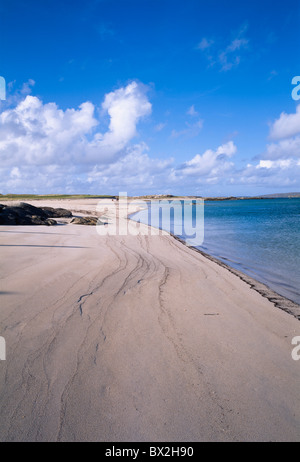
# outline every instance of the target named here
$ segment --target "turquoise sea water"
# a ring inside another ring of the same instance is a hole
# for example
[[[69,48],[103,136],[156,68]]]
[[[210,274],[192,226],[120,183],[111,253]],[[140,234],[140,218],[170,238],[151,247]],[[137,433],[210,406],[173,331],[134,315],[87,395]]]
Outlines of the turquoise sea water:
[[[204,202],[204,242],[198,247],[203,251],[262,282],[280,294],[300,304],[300,198],[285,199],[287,198],[275,199],[220,201]],[[179,228],[176,220],[180,214],[171,215],[170,223],[161,227],[176,234],[185,239],[185,235],[175,230]],[[158,226],[149,219],[149,212],[145,210],[131,217],[136,220]],[[185,219],[192,218],[193,208],[191,203],[185,203]],[[158,205],[152,205],[153,209]]]

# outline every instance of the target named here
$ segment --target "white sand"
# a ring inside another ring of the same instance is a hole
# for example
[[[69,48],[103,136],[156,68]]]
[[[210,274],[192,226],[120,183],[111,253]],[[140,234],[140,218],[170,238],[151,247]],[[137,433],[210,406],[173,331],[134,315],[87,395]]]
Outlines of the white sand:
[[[71,225],[53,227],[35,226],[0,226],[1,253],[0,296],[0,335],[6,339],[7,359],[0,362],[0,441],[7,441],[194,441],[295,441],[300,439],[300,361],[292,361],[292,338],[300,335],[300,322],[292,316],[280,310],[232,273],[183,245],[170,236],[98,236],[95,227]],[[53,201],[31,204],[84,210],[95,210],[96,200]]]

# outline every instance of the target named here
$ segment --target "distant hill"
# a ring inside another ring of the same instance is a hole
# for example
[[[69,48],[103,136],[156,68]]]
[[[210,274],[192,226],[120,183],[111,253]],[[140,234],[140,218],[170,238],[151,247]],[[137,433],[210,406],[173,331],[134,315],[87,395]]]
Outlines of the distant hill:
[[[201,199],[207,201],[241,200],[262,199],[289,198],[300,198],[300,192],[292,192],[288,193],[277,193],[255,196],[231,196],[227,197],[225,196],[213,197],[191,196],[178,196],[158,194],[139,196],[128,196],[128,199],[155,200],[197,200]],[[38,200],[61,199],[118,199],[118,196],[108,195],[91,195],[79,194],[75,195],[55,194],[44,195],[30,194],[6,194],[4,195],[0,193],[1,200],[15,200],[19,201],[28,200]]]
[[[203,198],[205,201],[209,201],[240,200],[247,200],[262,199],[266,199],[287,198],[300,198],[300,192],[292,192],[290,193],[277,193],[265,195],[256,196],[252,196],[222,197],[205,197]]]
[[[261,196],[261,197],[266,198],[295,198],[300,197],[300,192],[292,192],[290,193],[284,193],[270,194]]]

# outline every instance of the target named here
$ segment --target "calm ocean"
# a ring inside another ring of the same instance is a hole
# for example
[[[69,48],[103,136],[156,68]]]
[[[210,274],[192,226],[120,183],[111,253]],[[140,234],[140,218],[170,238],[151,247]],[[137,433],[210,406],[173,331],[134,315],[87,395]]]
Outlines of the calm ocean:
[[[264,283],[278,293],[300,304],[300,198],[289,199],[281,198],[275,199],[220,201],[205,202],[204,209],[204,240],[202,245],[198,247],[202,250],[259,281]],[[148,211],[144,210],[136,214],[131,218],[157,227],[157,223],[150,222]],[[176,234],[177,224],[172,215],[170,225],[161,227]],[[192,203],[185,205],[185,217],[192,216]],[[184,239],[185,235],[177,234]]]

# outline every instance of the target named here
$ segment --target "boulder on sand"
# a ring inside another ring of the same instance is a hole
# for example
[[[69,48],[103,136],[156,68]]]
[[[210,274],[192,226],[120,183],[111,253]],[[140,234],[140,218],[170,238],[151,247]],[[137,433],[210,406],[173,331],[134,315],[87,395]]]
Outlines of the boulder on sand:
[[[101,220],[97,217],[90,216],[86,217],[76,217],[71,220],[72,225],[73,224],[86,225],[94,226],[98,224],[99,225],[104,225],[104,223],[100,221]]]
[[[69,218],[73,216],[71,211],[68,210],[63,208],[55,208],[57,209],[50,207],[42,207],[41,209],[44,211],[49,218]]]
[[[55,220],[49,218],[47,214],[40,208],[31,205],[26,203],[20,202],[19,204],[8,206],[0,204],[0,225],[45,225],[50,226],[58,224]]]

